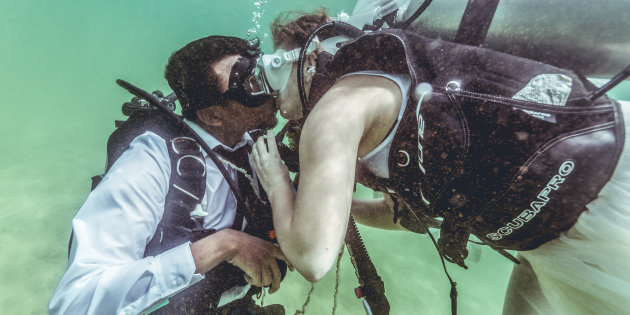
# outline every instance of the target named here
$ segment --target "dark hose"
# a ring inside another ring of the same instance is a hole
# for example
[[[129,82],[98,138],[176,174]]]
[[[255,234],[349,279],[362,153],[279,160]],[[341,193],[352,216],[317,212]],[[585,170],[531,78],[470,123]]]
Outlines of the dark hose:
[[[354,220],[351,216],[348,225],[348,229],[346,233],[345,242],[360,283],[360,287],[358,288],[368,304],[372,314],[383,315],[389,314],[390,306],[385,294],[384,284],[377,272],[376,268],[372,262],[366,249],[360,234]],[[369,312],[366,307],[366,312],[371,313]]]
[[[145,100],[162,111],[180,124],[180,125],[195,140],[208,155],[216,165],[219,170],[226,180],[230,188],[234,194],[238,202],[244,205],[245,203],[243,198],[223,164],[216,155],[194,130],[178,116],[161,103],[157,97],[137,87],[130,83],[117,78],[116,83],[131,93]],[[251,219],[253,217],[252,210],[248,207],[246,207]],[[166,97],[172,97],[172,94]]]
[[[297,78],[298,82],[298,88],[303,110],[303,116],[306,117],[310,111],[308,105],[304,84],[303,68],[308,48],[314,39],[321,30],[331,27],[335,29],[341,34],[354,38],[363,35],[363,32],[359,29],[347,23],[338,21],[330,21],[319,26],[310,33],[305,43],[301,49],[298,60]]]

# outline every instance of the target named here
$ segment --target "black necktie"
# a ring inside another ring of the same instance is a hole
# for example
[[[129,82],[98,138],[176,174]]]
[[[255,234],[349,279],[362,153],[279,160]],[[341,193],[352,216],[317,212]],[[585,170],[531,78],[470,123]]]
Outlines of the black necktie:
[[[234,222],[232,228],[237,230],[241,230],[243,218],[244,214],[249,211],[248,207],[251,199],[251,194],[253,190],[251,186],[250,181],[247,177],[253,178],[252,171],[249,162],[247,144],[233,151],[229,151],[221,146],[217,146],[213,151],[214,151],[227,161],[240,169],[240,170],[236,170],[238,183],[237,184],[238,189],[241,196],[243,198],[244,204],[241,202],[237,202],[237,210]],[[243,170],[248,176],[245,175],[241,170]]]
[[[253,173],[249,161],[248,152],[249,146],[244,146],[232,152],[231,152],[220,146],[213,150],[226,160],[242,170],[244,170],[247,176],[241,171],[237,169],[238,177],[238,182],[237,186],[241,195],[245,203],[237,203],[237,214],[233,225],[233,229],[241,230],[243,214],[247,216],[247,229],[249,234],[268,240],[273,240],[275,234],[271,233],[273,229],[271,209],[270,210],[266,195],[259,185],[253,181]],[[258,190],[262,196],[260,198],[254,191],[253,185],[257,185]]]

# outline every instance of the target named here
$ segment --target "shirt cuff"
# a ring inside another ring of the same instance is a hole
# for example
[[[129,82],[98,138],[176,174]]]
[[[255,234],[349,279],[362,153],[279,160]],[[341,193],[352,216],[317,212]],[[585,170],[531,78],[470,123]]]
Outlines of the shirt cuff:
[[[162,298],[169,297],[188,287],[204,278],[202,274],[195,274],[196,267],[190,247],[190,242],[186,242],[163,253],[155,257],[156,269],[156,280],[161,293]]]

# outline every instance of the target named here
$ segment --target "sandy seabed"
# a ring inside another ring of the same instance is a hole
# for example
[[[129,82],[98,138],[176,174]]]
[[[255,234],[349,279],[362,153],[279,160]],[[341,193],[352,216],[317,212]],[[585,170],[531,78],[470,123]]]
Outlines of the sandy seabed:
[[[331,1],[277,0],[266,2],[261,20],[252,21],[252,13],[260,9],[253,0],[215,1],[140,1],[22,1],[0,0],[0,70],[0,94],[3,106],[0,127],[0,267],[0,314],[45,314],[48,301],[66,266],[68,241],[72,218],[88,194],[91,176],[102,172],[105,162],[105,146],[107,138],[114,128],[113,120],[125,118],[120,114],[120,104],[130,99],[130,94],[115,85],[115,79],[121,78],[147,89],[169,90],[161,74],[167,59],[172,51],[195,39],[212,34],[246,36],[246,30],[261,25],[256,35],[261,38],[265,49],[271,49],[266,27],[276,14],[289,9],[310,9],[320,5],[329,6],[332,13],[352,10],[355,0]],[[365,243],[384,282],[392,314],[450,314],[449,284],[433,244],[426,235],[378,230],[360,226]],[[468,271],[448,263],[448,267],[459,288],[459,314],[500,314],[512,263],[489,248],[470,249],[480,254],[478,262],[470,262]],[[358,284],[346,250],[340,265],[336,314],[364,314],[363,305],[354,295],[354,289]],[[302,307],[311,285],[296,273],[289,273],[277,294],[264,296],[264,304],[282,303],[289,315]],[[334,268],[317,284],[305,314],[328,314],[332,313],[336,274]],[[617,97],[630,99],[629,83],[617,90]],[[371,191],[360,191],[362,195],[371,196]]]

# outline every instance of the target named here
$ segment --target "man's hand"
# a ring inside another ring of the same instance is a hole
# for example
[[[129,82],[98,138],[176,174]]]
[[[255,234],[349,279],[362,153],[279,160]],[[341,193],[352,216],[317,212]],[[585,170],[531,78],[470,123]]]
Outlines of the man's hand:
[[[221,262],[225,261],[238,267],[245,273],[245,280],[252,285],[263,287],[271,285],[268,293],[273,293],[279,289],[281,278],[281,274],[276,259],[284,260],[291,269],[292,268],[279,247],[272,243],[250,235],[246,233],[230,229],[225,229],[217,232],[196,242],[191,245],[191,251],[197,267],[197,273],[204,273],[213,268]]]
[[[281,278],[281,274],[276,259],[280,259],[286,262],[286,258],[278,246],[272,243],[239,231],[232,231],[241,235],[235,236],[236,250],[235,255],[226,261],[238,267],[246,273],[245,278],[248,283],[260,287],[265,287],[271,285],[269,293],[273,293],[279,289]]]

